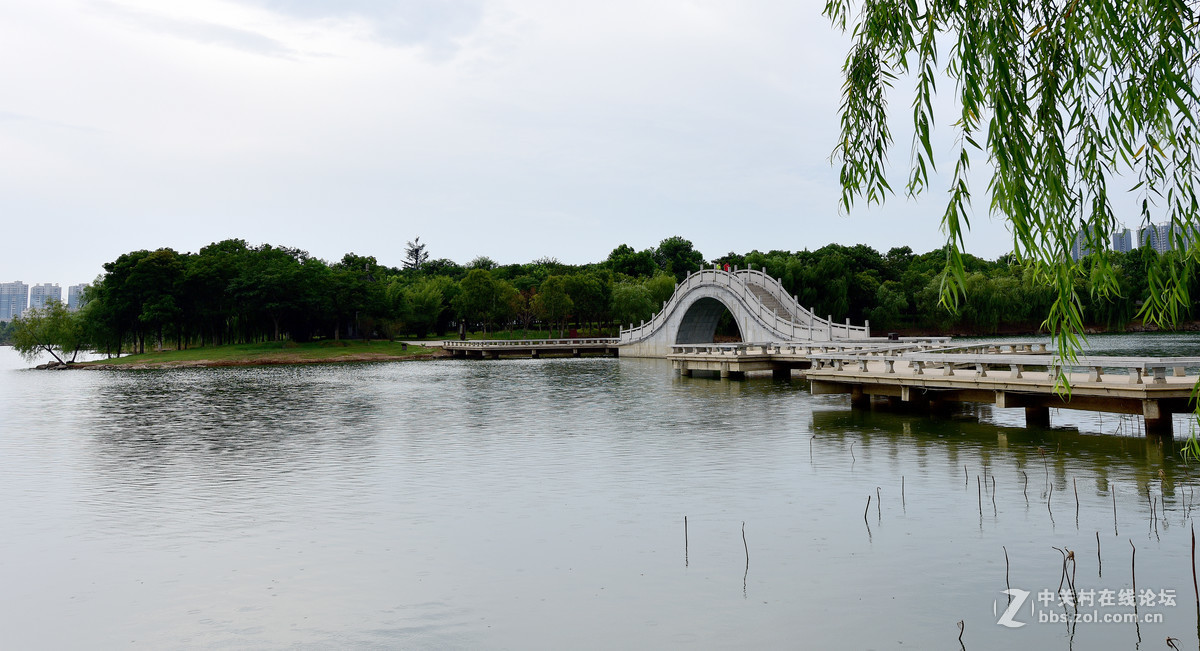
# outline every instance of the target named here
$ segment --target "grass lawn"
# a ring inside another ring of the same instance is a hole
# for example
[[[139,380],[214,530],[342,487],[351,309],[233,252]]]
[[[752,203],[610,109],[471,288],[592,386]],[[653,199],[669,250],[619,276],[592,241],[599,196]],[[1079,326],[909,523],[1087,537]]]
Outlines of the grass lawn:
[[[408,346],[406,351],[400,342],[374,340],[369,343],[359,340],[323,341],[300,344],[293,342],[281,342],[198,347],[181,350],[167,350],[127,356],[121,358],[88,362],[80,365],[105,365],[120,366],[143,365],[166,366],[205,366],[274,364],[402,359],[412,359],[433,356],[440,348],[423,346]]]

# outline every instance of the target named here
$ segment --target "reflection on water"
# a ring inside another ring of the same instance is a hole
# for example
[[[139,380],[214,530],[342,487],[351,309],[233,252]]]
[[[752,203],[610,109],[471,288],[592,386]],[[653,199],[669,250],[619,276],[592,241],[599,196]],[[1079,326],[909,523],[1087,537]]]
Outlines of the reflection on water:
[[[667,363],[640,359],[476,361],[128,372],[0,372],[0,516],[0,627],[12,648],[240,646],[571,648],[658,647],[958,648],[959,619],[967,648],[1132,648],[1160,648],[1166,635],[1197,643],[1196,603],[1188,579],[1196,471],[1181,461],[1176,443],[1098,434],[1118,430],[1116,418],[1068,412],[1053,415],[1051,429],[1024,429],[1022,413],[976,407],[942,417],[849,409],[846,396],[811,396],[802,381],[727,381],[673,376]],[[1055,547],[1075,551],[1079,590],[1131,589],[1131,543],[1137,547],[1137,587],[1176,591],[1177,606],[1141,608],[1163,614],[1163,623],[998,626],[1007,587],[1057,591],[1063,563]],[[21,368],[9,349],[0,349],[0,369]]]

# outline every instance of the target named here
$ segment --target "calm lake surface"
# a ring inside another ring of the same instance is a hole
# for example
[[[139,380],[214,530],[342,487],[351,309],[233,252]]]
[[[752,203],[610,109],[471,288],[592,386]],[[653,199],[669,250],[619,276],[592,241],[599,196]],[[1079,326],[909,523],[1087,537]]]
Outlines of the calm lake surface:
[[[850,409],[847,396],[811,396],[804,381],[681,379],[662,361],[599,359],[404,362],[382,364],[113,372],[37,372],[8,348],[0,348],[0,642],[3,648],[770,648],[945,649],[968,649],[1163,649],[1168,635],[1184,649],[1198,647],[1197,604],[1192,585],[1191,530],[1200,472],[1184,463],[1174,444],[1137,437],[1141,419],[1052,411],[1052,429],[1025,429],[1023,411],[983,408],[943,418]],[[1141,623],[1044,622],[1077,610],[1037,599],[1060,587],[1064,548],[1075,553],[1074,579],[1083,618],[1131,614],[1134,608],[1100,601],[1133,586],[1133,544]],[[1200,354],[1196,336],[1093,337],[1096,347],[1119,354]],[[1030,592],[1008,628],[997,623],[1009,604],[1006,587]],[[1187,418],[1177,416],[1177,442],[1187,436]]]

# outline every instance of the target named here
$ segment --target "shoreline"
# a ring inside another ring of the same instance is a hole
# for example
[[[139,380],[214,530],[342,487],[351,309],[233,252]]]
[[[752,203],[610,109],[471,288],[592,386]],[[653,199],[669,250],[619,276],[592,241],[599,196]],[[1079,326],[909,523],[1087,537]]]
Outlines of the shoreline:
[[[325,342],[281,345],[277,343],[251,344],[238,344],[158,351],[112,358],[100,358],[64,364],[52,360],[35,366],[30,370],[138,370],[184,368],[209,368],[410,361],[432,360],[451,357],[442,347],[398,341],[375,341],[368,343],[358,340],[335,343]]]

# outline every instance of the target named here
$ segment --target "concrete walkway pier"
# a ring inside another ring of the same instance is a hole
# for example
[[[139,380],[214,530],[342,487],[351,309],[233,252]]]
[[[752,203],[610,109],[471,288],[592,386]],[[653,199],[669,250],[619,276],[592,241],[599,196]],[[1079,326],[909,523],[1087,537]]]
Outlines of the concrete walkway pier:
[[[965,402],[992,404],[1000,408],[1024,408],[1027,426],[1049,426],[1051,408],[1070,409],[1143,416],[1146,434],[1172,436],[1172,414],[1195,410],[1194,389],[1200,377],[1200,357],[1141,358],[1088,356],[1068,362],[1046,353],[916,352],[897,355],[868,356],[833,353],[813,355],[813,365],[806,373],[813,394],[850,393],[854,404],[865,407],[873,397],[911,405]]]

